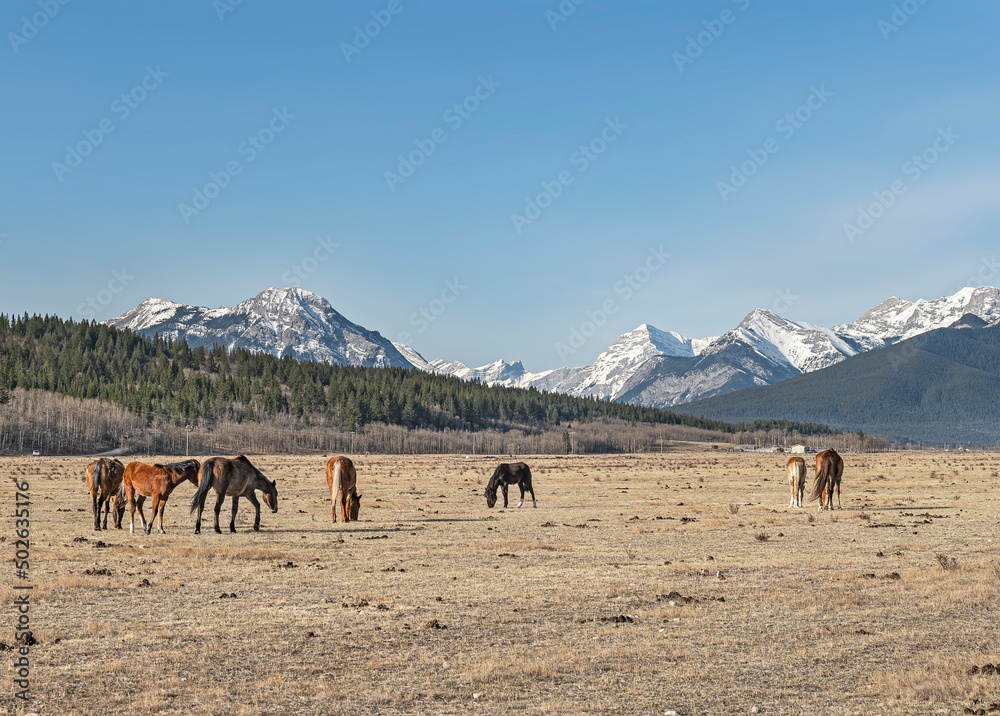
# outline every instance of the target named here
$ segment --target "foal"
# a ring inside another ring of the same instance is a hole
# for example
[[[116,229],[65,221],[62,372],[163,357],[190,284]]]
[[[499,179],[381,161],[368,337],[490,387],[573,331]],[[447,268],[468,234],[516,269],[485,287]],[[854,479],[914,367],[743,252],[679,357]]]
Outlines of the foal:
[[[147,535],[151,532],[153,523],[159,515],[158,533],[166,534],[163,525],[163,514],[167,498],[176,487],[188,479],[197,487],[200,464],[196,459],[166,465],[131,462],[125,469],[119,494],[123,500],[127,498],[130,512],[130,532],[134,533],[134,513],[138,507],[142,527]],[[152,501],[152,510],[150,522],[146,523],[141,506],[146,496],[150,496]]]
[[[804,495],[806,480],[806,470],[804,458],[800,457],[790,457],[787,462],[787,472],[791,496],[789,507],[794,508],[801,508]]]

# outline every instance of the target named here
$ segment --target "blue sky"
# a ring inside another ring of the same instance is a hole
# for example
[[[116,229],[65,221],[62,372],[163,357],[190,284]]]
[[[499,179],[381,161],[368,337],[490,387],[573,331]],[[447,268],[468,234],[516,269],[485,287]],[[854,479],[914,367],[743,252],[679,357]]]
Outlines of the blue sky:
[[[645,322],[692,337],[721,334],[756,306],[824,326],[851,320],[889,296],[935,298],[972,283],[998,284],[1000,104],[998,7],[994,2],[764,1],[665,2],[393,0],[283,3],[260,0],[179,0],[170,4],[68,0],[9,0],[0,10],[0,132],[0,310],[107,319],[152,296],[211,307],[234,304],[270,286],[297,284],[323,295],[349,319],[408,343],[425,355],[478,365],[503,357],[535,370],[590,362],[619,335]],[[559,353],[576,330],[578,349]]]

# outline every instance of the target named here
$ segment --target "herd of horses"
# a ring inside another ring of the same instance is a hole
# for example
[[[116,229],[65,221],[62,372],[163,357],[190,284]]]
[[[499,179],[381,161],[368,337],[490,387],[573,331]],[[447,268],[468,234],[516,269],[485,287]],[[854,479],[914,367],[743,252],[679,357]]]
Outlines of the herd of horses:
[[[91,496],[95,530],[107,529],[108,515],[112,514],[114,527],[121,529],[126,505],[130,515],[129,532],[135,532],[135,513],[138,509],[141,528],[149,535],[156,521],[159,533],[165,533],[163,518],[166,501],[175,488],[188,480],[197,488],[190,504],[190,513],[196,513],[195,534],[200,534],[203,509],[209,492],[214,490],[217,497],[214,509],[214,531],[221,534],[219,519],[225,497],[233,497],[229,532],[236,532],[235,523],[239,499],[246,498],[255,508],[254,531],[259,531],[261,506],[255,493],[260,490],[265,505],[275,514],[279,509],[276,482],[267,478],[244,455],[233,458],[211,457],[200,463],[196,458],[168,464],[149,464],[136,461],[125,465],[117,458],[100,458],[87,465],[85,480]],[[337,523],[337,505],[344,523],[358,520],[362,495],[357,492],[357,471],[352,459],[336,455],[327,461],[326,472],[332,510],[332,522]],[[500,463],[489,480],[485,492],[487,508],[493,508],[498,501],[498,490],[502,492],[504,509],[508,506],[508,486],[517,485],[520,490],[519,508],[523,506],[525,493],[530,492],[533,507],[537,507],[530,469],[524,462]],[[834,491],[840,508],[840,487],[844,460],[830,448],[816,455],[815,481],[809,500],[820,500],[820,510],[832,509]],[[791,457],[786,463],[791,495],[789,507],[802,507],[806,480],[806,467],[803,457]],[[153,510],[147,523],[142,505],[148,496]]]

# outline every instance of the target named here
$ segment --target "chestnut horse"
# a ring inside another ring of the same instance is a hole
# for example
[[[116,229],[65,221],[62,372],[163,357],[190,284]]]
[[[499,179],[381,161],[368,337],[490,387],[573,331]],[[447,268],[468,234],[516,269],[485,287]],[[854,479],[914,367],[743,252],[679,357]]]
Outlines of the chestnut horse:
[[[332,505],[332,522],[337,523],[337,514],[336,507],[339,501],[341,507],[341,511],[344,522],[357,521],[359,512],[362,495],[357,493],[357,475],[355,466],[352,460],[343,456],[334,456],[328,462],[326,468],[328,486]]]
[[[134,511],[138,509],[142,526],[146,534],[150,534],[154,521],[159,517],[158,532],[164,534],[163,517],[166,502],[173,489],[187,480],[198,486],[198,473],[200,465],[197,460],[192,459],[172,464],[148,464],[140,462],[132,462],[125,468],[119,493],[122,499],[127,499],[130,512],[130,532],[134,533]],[[142,505],[146,496],[151,497],[152,509],[150,521],[146,523],[142,509]]]
[[[273,514],[278,510],[276,482],[267,479],[245,456],[241,455],[235,458],[214,457],[205,461],[201,469],[199,487],[191,502],[191,512],[197,511],[195,534],[200,534],[202,512],[209,490],[214,489],[218,497],[214,510],[215,519],[214,531],[221,534],[219,519],[222,504],[226,496],[232,496],[232,510],[230,526],[230,532],[236,533],[235,524],[239,497],[246,497],[256,509],[253,531],[260,531],[260,504],[255,495],[254,490],[260,490],[265,502]]]
[[[124,465],[117,459],[100,458],[92,462],[87,466],[85,479],[91,496],[95,525],[94,529],[98,531],[107,529],[108,512],[113,510],[113,521],[116,529],[121,529],[125,505],[125,501],[119,497],[119,489],[121,485]],[[101,515],[102,507],[104,511],[103,528],[101,522]]]
[[[809,501],[819,499],[820,503],[819,510],[832,509],[833,491],[836,490],[838,505],[838,509],[842,509],[840,501],[840,487],[844,466],[843,461],[837,452],[832,449],[828,449],[818,454],[816,458],[816,477]]]
[[[531,480],[531,473],[529,467],[523,462],[515,463],[502,463],[495,470],[486,488],[487,507],[492,508],[497,500],[497,489],[501,488],[504,499],[504,509],[508,504],[508,484],[517,484],[520,489],[521,497],[518,508],[523,505],[525,490],[529,491],[532,497],[533,507],[537,507]]]
[[[800,457],[790,457],[787,462],[787,472],[791,496],[789,507],[794,508],[801,508],[803,499],[806,481],[806,468],[804,458]]]

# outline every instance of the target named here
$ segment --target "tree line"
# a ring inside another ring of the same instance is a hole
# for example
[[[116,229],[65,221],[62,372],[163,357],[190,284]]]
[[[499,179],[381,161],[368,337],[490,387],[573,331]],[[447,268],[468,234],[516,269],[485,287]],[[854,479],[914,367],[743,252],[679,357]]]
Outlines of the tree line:
[[[513,432],[524,445],[532,444],[544,452],[560,452],[567,426],[572,425],[582,451],[626,451],[632,441],[616,435],[622,426],[647,430],[688,429],[713,440],[750,430],[785,430],[807,435],[832,434],[826,426],[788,421],[762,421],[734,424],[635,405],[528,389],[494,386],[416,370],[339,366],[217,346],[192,348],[185,342],[145,336],[89,321],[78,322],[53,316],[0,316],[0,404],[8,403],[19,390],[24,402],[39,391],[84,401],[94,401],[121,409],[136,422],[130,428],[110,428],[104,438],[110,449],[125,435],[148,443],[176,432],[190,441],[195,432],[252,436],[285,429],[298,437],[289,445],[300,446],[303,440],[322,451],[335,435],[381,436],[381,448],[393,444],[388,436],[412,433],[411,442],[425,448],[436,442],[442,450],[471,442],[465,433],[483,433],[483,440],[494,440],[492,452],[502,453],[503,435]],[[31,397],[34,406],[45,402]],[[50,421],[49,430],[61,429]],[[0,445],[11,444],[6,435]]]

